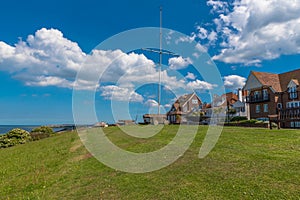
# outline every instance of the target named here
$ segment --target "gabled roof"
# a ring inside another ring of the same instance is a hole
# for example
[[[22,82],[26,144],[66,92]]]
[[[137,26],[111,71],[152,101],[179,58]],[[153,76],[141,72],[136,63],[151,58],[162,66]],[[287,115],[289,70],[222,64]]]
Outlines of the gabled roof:
[[[235,103],[237,100],[238,102],[238,96],[232,92],[227,93],[222,95],[222,98],[226,97],[226,101],[222,103],[223,106],[227,106],[227,104],[231,105]]]
[[[181,103],[179,104],[184,104],[186,102],[192,97],[194,93],[190,93],[192,94],[186,94],[179,97],[176,102]]]
[[[233,101],[231,100],[237,101],[238,100],[238,96],[234,93],[232,92],[228,92],[230,93],[223,94],[222,97],[226,96],[226,100],[229,102]]]
[[[279,73],[281,86],[281,91],[286,91],[287,89],[287,87],[291,80],[294,80],[295,83],[299,82],[300,78],[300,69],[296,70],[295,70],[288,72],[280,74]],[[299,86],[299,83],[298,84]]]
[[[214,97],[214,105],[217,106],[227,106],[227,104],[231,105],[235,103],[237,100],[238,102],[238,96],[232,92],[230,92],[225,94],[224,94],[220,96],[216,95]]]
[[[289,83],[287,87],[289,88],[292,87],[299,86],[299,83],[297,79],[292,79]]]
[[[251,71],[251,74],[255,76],[260,83],[264,86],[268,86],[272,87],[275,92],[282,92],[287,90],[288,84],[289,84],[291,80],[296,84],[299,85],[300,75],[300,69],[299,69],[280,74],[269,73],[263,72],[257,72]]]
[[[195,95],[200,101],[201,103],[201,100],[197,95],[195,92],[194,93],[188,94],[183,95],[179,97],[176,101],[178,103],[182,106],[184,105]]]
[[[281,86],[279,76],[278,74],[275,74],[263,72],[256,72],[252,71],[251,73],[255,76],[262,85],[266,86],[270,86],[276,91],[281,91]]]
[[[291,82],[292,80],[295,84],[296,85],[298,86],[299,85],[299,81],[296,79],[292,79]]]

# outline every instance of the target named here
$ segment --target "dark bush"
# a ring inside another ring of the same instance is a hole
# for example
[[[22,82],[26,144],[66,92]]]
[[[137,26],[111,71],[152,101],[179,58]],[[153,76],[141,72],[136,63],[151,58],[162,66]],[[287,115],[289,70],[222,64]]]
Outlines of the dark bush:
[[[40,127],[34,128],[31,132],[33,133],[34,132],[49,133],[50,134],[54,133],[52,129],[52,128],[46,126],[42,126]]]
[[[234,121],[242,121],[247,120],[247,117],[243,116],[236,116],[231,119],[232,123]]]
[[[33,140],[39,140],[45,138],[50,137],[50,135],[54,133],[52,129],[52,128],[46,126],[42,126],[37,128],[36,128],[32,130],[30,134]]]
[[[13,129],[7,133],[1,136],[0,137],[0,148],[4,148],[14,146],[18,144],[23,144],[27,142],[32,140],[31,136],[30,136],[29,132],[28,132],[24,130],[19,128],[14,128],[16,129]]]

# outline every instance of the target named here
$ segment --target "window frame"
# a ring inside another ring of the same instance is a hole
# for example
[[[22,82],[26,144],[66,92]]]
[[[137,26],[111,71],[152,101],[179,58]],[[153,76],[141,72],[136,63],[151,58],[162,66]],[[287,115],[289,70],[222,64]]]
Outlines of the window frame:
[[[289,87],[288,90],[290,100],[291,99],[297,99],[298,97],[297,90],[297,86],[292,86],[294,87]]]
[[[262,93],[263,100],[267,100],[268,98],[269,92],[268,94],[268,89],[264,89],[263,88]]]
[[[263,112],[269,112],[268,109],[268,104],[263,104]]]
[[[256,105],[255,107],[255,111],[256,113],[260,113],[261,111],[261,107],[260,109],[261,106],[260,105]]]

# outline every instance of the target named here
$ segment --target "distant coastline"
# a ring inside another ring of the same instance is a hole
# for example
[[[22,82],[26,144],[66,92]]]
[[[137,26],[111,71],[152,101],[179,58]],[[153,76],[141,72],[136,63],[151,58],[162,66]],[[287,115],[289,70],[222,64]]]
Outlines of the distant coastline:
[[[29,132],[33,129],[37,127],[43,126],[41,125],[0,125],[0,135],[4,134],[15,128],[20,128],[25,130]],[[58,132],[59,131],[63,129],[61,128],[52,128],[54,132]]]

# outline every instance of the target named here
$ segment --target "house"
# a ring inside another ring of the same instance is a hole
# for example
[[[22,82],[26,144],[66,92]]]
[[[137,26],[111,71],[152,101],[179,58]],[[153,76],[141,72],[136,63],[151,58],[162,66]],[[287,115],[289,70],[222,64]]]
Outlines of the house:
[[[220,96],[218,95],[214,95],[213,99],[213,103],[214,107],[229,107],[227,106],[231,107],[234,103],[238,101],[238,96],[232,92],[230,92],[225,94],[224,94]]]
[[[103,122],[98,122],[94,124],[94,127],[108,127],[108,124],[107,123],[102,121]]]
[[[119,121],[115,124],[118,126],[122,126],[135,125],[136,124],[134,120],[117,120]]]
[[[245,91],[240,88],[239,88],[237,92],[237,94],[238,100],[232,104],[232,108],[235,109],[236,113],[235,116],[239,116],[246,117],[249,119],[250,119],[248,107],[247,107],[245,102],[246,102],[247,91]]]
[[[181,123],[185,123],[187,122],[186,115],[187,115],[195,111],[198,111],[202,103],[201,99],[199,98],[195,92],[193,93],[184,95],[179,97],[173,104],[170,110],[167,114],[167,118],[170,123],[172,124]]]
[[[167,121],[167,116],[164,114],[144,114],[143,117],[144,123],[142,124],[150,124],[154,125],[163,124],[169,124],[168,119]]]
[[[223,113],[223,116],[224,115],[228,114],[231,111],[235,111],[230,115],[235,116],[247,116],[247,112],[245,104],[245,97],[244,99],[245,92],[242,91],[242,89],[238,89],[238,94],[232,93],[234,92],[229,92],[220,96],[216,95],[214,95],[213,104],[215,109],[216,108],[221,107],[225,108],[226,112],[226,113]],[[219,114],[221,117],[225,117],[220,115],[222,115],[222,114]]]
[[[263,119],[276,118],[278,124],[282,127],[300,128],[300,102],[299,93],[300,69],[280,74],[269,73],[263,72],[258,72],[252,71],[249,75],[245,85],[243,89],[248,92],[248,96],[246,98],[246,102],[249,107],[250,119]]]

